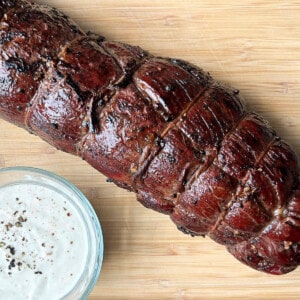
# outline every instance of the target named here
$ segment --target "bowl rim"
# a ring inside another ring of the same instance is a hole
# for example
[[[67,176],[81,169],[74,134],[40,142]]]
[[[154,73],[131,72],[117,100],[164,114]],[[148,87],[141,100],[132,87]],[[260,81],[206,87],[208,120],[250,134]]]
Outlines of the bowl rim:
[[[18,172],[31,173],[44,176],[56,181],[69,189],[75,193],[76,198],[81,201],[87,213],[90,217],[90,222],[94,230],[94,234],[97,239],[95,242],[96,249],[95,260],[95,266],[93,267],[93,271],[84,291],[84,292],[78,300],[83,300],[87,299],[90,294],[95,286],[99,278],[101,271],[103,263],[104,249],[104,241],[101,223],[97,214],[91,203],[88,199],[78,187],[70,181],[63,177],[51,171],[44,169],[35,167],[27,166],[11,166],[9,167],[4,167],[0,168],[0,175],[4,173],[11,172]],[[82,275],[80,277],[74,286],[62,299],[68,297],[74,290],[77,287],[78,283],[82,278]],[[86,264],[85,268],[88,266]]]

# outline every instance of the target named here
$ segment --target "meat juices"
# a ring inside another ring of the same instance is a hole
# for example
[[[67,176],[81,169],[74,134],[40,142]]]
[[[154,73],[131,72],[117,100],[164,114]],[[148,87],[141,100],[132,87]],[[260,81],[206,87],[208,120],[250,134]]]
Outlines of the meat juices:
[[[297,156],[288,144],[279,138],[267,122],[260,116],[246,110],[237,90],[228,88],[214,81],[208,73],[186,62],[175,59],[154,57],[140,48],[116,42],[105,41],[104,37],[94,34],[86,34],[72,21],[55,9],[22,0],[0,0],[2,22],[0,26],[0,113],[1,117],[39,136],[59,149],[80,156],[119,186],[135,192],[139,201],[145,206],[169,215],[180,230],[191,235],[208,236],[227,247],[228,251],[245,264],[258,270],[273,274],[283,274],[294,270],[300,262],[300,220],[299,164]]]

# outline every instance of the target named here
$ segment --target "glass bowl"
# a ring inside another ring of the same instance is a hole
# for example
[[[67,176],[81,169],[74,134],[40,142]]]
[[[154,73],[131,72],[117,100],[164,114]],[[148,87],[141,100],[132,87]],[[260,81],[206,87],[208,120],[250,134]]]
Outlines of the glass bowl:
[[[0,287],[2,299],[78,299],[82,300],[87,298],[97,282],[101,269],[103,257],[103,237],[101,227],[97,216],[90,203],[80,190],[64,178],[44,170],[28,167],[9,167],[0,169]]]

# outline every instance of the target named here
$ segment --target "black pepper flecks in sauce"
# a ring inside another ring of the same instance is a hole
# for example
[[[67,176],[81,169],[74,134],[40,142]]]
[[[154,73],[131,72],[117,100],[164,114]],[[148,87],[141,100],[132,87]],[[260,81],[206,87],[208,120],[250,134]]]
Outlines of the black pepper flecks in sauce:
[[[78,216],[75,208],[60,195],[53,192],[49,195],[48,190],[43,187],[37,193],[36,186],[28,191],[16,189],[12,194],[11,192],[0,188],[0,200],[2,205],[0,207],[0,266],[1,282],[10,288],[15,285],[12,279],[21,279],[22,284],[28,281],[28,286],[34,287],[35,284],[40,284],[42,280],[61,282],[61,280],[69,280],[71,286],[77,278],[77,275],[82,273],[84,266],[83,260],[77,257],[77,249],[79,244],[83,246],[83,251],[87,253],[85,246],[85,238],[81,239],[79,232],[84,237],[84,226],[80,218],[76,219]],[[66,257],[66,267],[64,261],[60,261]],[[76,267],[78,261],[82,267]],[[77,239],[84,242],[77,243]],[[18,193],[21,196],[15,197]],[[56,290],[61,288],[56,286]],[[70,281],[71,276],[74,278]],[[60,283],[52,283],[57,285]]]

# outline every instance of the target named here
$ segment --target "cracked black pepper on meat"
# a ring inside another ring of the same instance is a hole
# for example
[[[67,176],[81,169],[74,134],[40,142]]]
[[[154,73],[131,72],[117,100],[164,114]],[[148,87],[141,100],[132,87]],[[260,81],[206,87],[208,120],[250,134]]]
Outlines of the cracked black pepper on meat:
[[[242,262],[255,269],[273,274],[282,274],[294,270],[300,262],[300,218],[299,163],[296,154],[286,142],[279,138],[263,117],[247,111],[237,89],[232,89],[214,81],[210,75],[192,64],[176,59],[155,57],[138,47],[116,42],[107,41],[101,36],[84,32],[70,19],[55,9],[23,0],[0,0],[2,22],[0,30],[1,70],[0,82],[3,95],[0,102],[0,113],[1,117],[37,135],[59,149],[81,157],[119,186],[135,192],[139,201],[145,206],[169,215],[180,230],[194,236],[208,236],[217,242],[226,246],[227,250]]]

